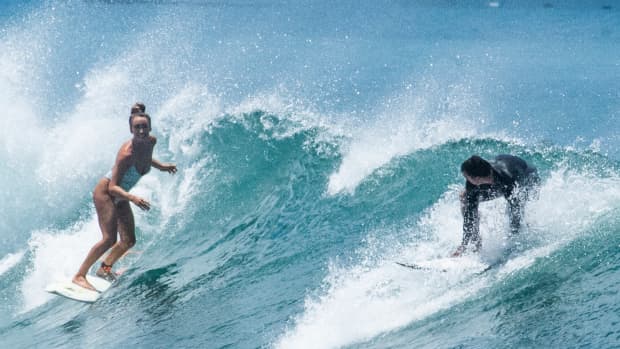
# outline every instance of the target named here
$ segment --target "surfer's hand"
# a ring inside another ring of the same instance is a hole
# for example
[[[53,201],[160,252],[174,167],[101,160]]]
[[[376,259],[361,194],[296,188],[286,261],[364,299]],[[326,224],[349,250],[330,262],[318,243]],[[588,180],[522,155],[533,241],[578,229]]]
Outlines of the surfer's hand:
[[[141,209],[144,210],[148,211],[150,208],[150,203],[142,198],[136,196],[132,196],[131,201],[132,202]]]
[[[159,169],[162,171],[167,172],[171,174],[175,174],[177,172],[177,168],[175,164],[163,164],[161,168]]]

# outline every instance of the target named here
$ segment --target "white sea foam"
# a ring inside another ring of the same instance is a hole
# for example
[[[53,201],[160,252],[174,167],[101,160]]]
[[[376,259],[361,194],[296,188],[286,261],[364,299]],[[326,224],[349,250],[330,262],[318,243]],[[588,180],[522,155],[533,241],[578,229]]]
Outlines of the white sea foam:
[[[19,251],[21,252],[11,253],[0,259],[0,276],[2,275],[19,263],[23,257],[24,253],[24,251]]]

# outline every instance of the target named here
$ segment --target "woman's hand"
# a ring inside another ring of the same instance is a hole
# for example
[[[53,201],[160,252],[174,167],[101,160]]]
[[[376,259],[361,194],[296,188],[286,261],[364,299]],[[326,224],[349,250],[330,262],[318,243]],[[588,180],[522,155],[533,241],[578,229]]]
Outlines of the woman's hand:
[[[171,173],[169,174],[174,174],[177,172],[177,168],[175,164],[169,163],[163,163],[153,158],[151,160],[151,165],[161,171]]]
[[[132,195],[130,199],[131,202],[133,203],[141,209],[146,211],[150,210],[150,203],[144,199],[137,196]]]
[[[171,174],[175,174],[177,171],[176,165],[174,164],[160,164],[159,169],[160,171],[167,172]]]

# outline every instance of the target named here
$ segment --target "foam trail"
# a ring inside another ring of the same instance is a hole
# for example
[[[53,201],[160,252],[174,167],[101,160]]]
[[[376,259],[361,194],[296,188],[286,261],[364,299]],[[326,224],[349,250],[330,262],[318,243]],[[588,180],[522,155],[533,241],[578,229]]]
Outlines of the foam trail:
[[[539,200],[528,205],[526,215],[526,230],[514,241],[526,243],[532,247],[513,257],[493,273],[477,276],[470,272],[444,273],[413,271],[395,265],[393,261],[418,262],[447,256],[460,243],[462,222],[459,210],[458,196],[462,186],[453,186],[430,208],[413,229],[427,238],[395,249],[375,258],[379,261],[374,265],[366,265],[367,258],[359,265],[347,268],[330,267],[321,296],[306,298],[304,313],[296,318],[293,326],[274,343],[275,348],[336,348],[368,340],[380,334],[404,326],[469,299],[517,270],[529,267],[539,258],[552,253],[580,235],[600,218],[620,206],[620,179],[616,177],[603,178],[558,168],[543,185]],[[481,232],[484,243],[480,255],[466,255],[462,258],[492,263],[506,247],[508,226],[503,199],[481,203]],[[557,197],[564,197],[559,203]]]
[[[470,275],[466,273],[427,273],[421,277],[414,277],[411,271],[391,263],[374,268],[334,269],[330,270],[330,279],[326,281],[331,285],[326,294],[318,299],[306,301],[306,310],[302,318],[297,322],[294,330],[286,334],[275,344],[275,348],[335,348],[370,339],[378,334],[404,326],[413,321],[421,319],[459,302],[477,292],[486,283],[463,284]],[[452,287],[460,283],[459,287]]]

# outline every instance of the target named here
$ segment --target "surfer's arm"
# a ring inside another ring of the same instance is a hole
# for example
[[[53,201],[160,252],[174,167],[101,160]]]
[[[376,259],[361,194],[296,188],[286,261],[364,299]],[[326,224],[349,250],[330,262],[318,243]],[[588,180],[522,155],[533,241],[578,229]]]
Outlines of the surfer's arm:
[[[164,171],[173,174],[177,172],[177,169],[175,164],[169,163],[163,163],[156,159],[152,158],[151,162],[151,166],[161,171]]]
[[[478,202],[477,198],[468,198],[466,203],[465,210],[463,214],[463,234],[462,245],[465,246],[472,242],[477,242],[479,239],[479,217]]]
[[[462,243],[453,254],[453,256],[458,256],[463,252],[464,252],[467,246],[470,242],[476,244],[476,250],[479,249],[481,242],[479,234],[479,213],[478,211],[479,197],[478,193],[472,190],[467,190],[461,194],[461,207],[463,218],[463,230]]]
[[[519,233],[521,227],[521,223],[524,206],[524,202],[525,198],[520,196],[517,194],[507,199],[508,203],[509,214],[510,232],[514,235]]]

